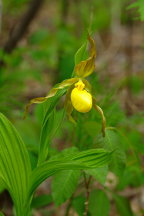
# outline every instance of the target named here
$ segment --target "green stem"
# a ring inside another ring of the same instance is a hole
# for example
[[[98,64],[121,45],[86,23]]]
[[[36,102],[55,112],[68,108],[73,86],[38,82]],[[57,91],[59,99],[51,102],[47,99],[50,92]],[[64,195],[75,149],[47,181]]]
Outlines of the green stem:
[[[74,195],[72,195],[70,199],[66,209],[65,216],[69,216],[70,211],[72,204],[72,200],[73,202]]]
[[[83,176],[84,174],[84,180],[86,192],[86,198],[85,205],[85,209],[83,215],[84,216],[88,216],[88,208],[89,204],[90,190],[89,188],[92,177],[91,175],[88,179],[87,181],[86,175],[84,172]]]
[[[16,216],[32,216],[32,213],[30,205],[31,207],[31,201],[29,200],[26,204],[19,206],[15,206]]]

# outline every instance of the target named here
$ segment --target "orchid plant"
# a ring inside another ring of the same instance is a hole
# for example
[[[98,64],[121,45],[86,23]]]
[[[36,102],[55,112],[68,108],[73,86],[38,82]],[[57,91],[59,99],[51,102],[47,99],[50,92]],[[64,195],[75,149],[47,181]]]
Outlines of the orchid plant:
[[[77,110],[77,111],[82,113],[86,113],[90,111],[92,107],[99,112],[102,118],[102,133],[105,137],[106,120],[102,109],[97,105],[95,97],[92,94],[92,87],[89,82],[85,79],[87,77],[93,73],[95,68],[96,50],[96,46],[94,41],[90,35],[88,35],[88,40],[90,44],[90,56],[85,60],[80,61],[79,63],[75,65],[74,72],[72,78],[68,79],[67,79],[56,85],[56,87],[52,88],[48,94],[44,97],[38,97],[31,100],[30,101],[27,105],[25,109],[25,116],[24,114],[25,118],[27,114],[31,105],[35,103],[38,104],[43,103],[49,99],[50,98],[55,96],[57,92],[61,89],[65,89],[66,87],[66,93],[65,106],[66,112],[70,121],[74,123],[76,123],[76,122],[72,116],[73,109]],[[84,47],[85,49],[85,44],[78,50],[77,54],[79,54]]]

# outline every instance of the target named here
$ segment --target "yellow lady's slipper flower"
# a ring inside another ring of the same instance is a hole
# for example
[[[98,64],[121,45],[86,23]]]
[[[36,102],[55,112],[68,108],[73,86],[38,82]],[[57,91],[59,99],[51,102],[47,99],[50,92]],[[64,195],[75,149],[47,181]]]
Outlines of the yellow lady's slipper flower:
[[[94,98],[91,93],[91,86],[87,80],[84,78],[86,77],[93,73],[93,72],[95,68],[96,48],[94,40],[89,36],[88,35],[88,39],[90,44],[90,55],[87,59],[80,62],[80,63],[76,64],[74,69],[75,77],[65,80],[57,85],[57,87],[52,88],[47,96],[32,99],[26,107],[25,110],[25,117],[29,109],[30,105],[34,103],[41,103],[45,102],[49,98],[54,97],[59,90],[64,88],[67,89],[66,97],[65,102],[65,108],[67,113],[70,120],[75,123],[75,122],[71,115],[73,110],[74,109],[75,109],[79,112],[84,113],[88,112],[91,110],[92,106],[101,114],[102,120],[102,132],[104,137],[105,135],[106,120],[105,118],[102,110],[98,105],[97,107],[96,102]]]
[[[74,87],[71,93],[71,101],[74,108],[79,112],[85,113],[90,111],[92,107],[92,96],[88,91],[84,89],[85,87],[85,85],[81,80],[79,81],[75,84],[75,89]]]

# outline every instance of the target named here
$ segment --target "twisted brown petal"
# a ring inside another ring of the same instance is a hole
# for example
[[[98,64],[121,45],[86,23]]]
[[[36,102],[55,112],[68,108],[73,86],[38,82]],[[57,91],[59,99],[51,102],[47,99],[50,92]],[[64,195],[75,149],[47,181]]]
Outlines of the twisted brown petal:
[[[95,68],[95,64],[96,52],[96,48],[94,40],[89,36],[88,35],[88,39],[90,44],[90,56],[89,58],[85,60],[80,62],[80,63],[75,66],[75,72],[78,77],[86,77],[93,73],[93,72]]]
[[[104,138],[105,136],[106,122],[106,118],[105,117],[102,109],[97,105],[96,106],[96,101],[93,97],[93,106],[95,109],[96,110],[99,112],[102,118],[102,132]]]
[[[38,104],[45,102],[47,99],[52,97],[55,96],[58,91],[58,90],[68,87],[72,85],[80,79],[78,78],[70,78],[72,79],[68,79],[63,81],[57,85],[57,87],[51,89],[48,95],[44,97],[41,97],[35,98],[31,100],[30,101],[27,105],[26,105],[24,114],[24,118],[26,118],[27,114],[29,111],[30,106],[35,103]]]

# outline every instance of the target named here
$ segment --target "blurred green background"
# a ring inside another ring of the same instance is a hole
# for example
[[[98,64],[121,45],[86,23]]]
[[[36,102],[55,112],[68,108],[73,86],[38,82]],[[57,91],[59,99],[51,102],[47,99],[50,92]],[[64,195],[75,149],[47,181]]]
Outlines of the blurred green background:
[[[124,171],[122,164],[115,168],[114,172],[108,172],[106,187],[111,190],[117,195],[108,198],[111,205],[106,215],[115,216],[120,215],[125,216],[129,216],[133,215],[140,216],[144,214],[144,115],[144,22],[144,4],[143,0],[134,1],[126,0],[43,0],[1,0],[2,6],[1,15],[0,50],[0,111],[10,118],[21,134],[26,143],[30,153],[33,166],[35,166],[37,156],[42,115],[43,105],[32,106],[30,114],[26,120],[22,119],[24,108],[28,101],[32,98],[46,95],[50,88],[55,84],[71,76],[74,66],[74,55],[87,37],[87,29],[91,28],[97,49],[96,69],[94,73],[89,79],[93,87],[93,91],[98,103],[103,109],[107,119],[107,127],[116,127],[120,135],[115,142],[119,143],[119,148],[124,150],[126,154],[126,167]],[[100,116],[93,110],[88,114],[84,115],[80,114],[76,114],[79,120],[76,129],[66,118],[62,121],[63,112],[62,114],[63,100],[61,100],[57,109],[57,114],[53,124],[57,125],[59,121],[63,123],[57,131],[51,145],[51,152],[56,152],[74,144],[81,149],[86,149],[100,145],[100,137],[95,135],[100,132]],[[64,205],[56,208],[51,204],[44,208],[35,210],[34,216],[45,215],[64,215],[63,211]],[[7,215],[11,215],[12,204],[8,194],[3,192],[0,197],[0,209],[4,209]],[[81,215],[80,210],[77,211],[77,205],[81,205],[83,198],[77,196],[73,203],[74,209],[69,215]],[[45,193],[49,193],[50,189],[48,182],[38,190],[38,194]],[[91,215],[98,216],[95,212],[94,205],[91,204]],[[98,196],[93,185],[92,197]],[[98,188],[101,187],[101,178],[99,183]]]

